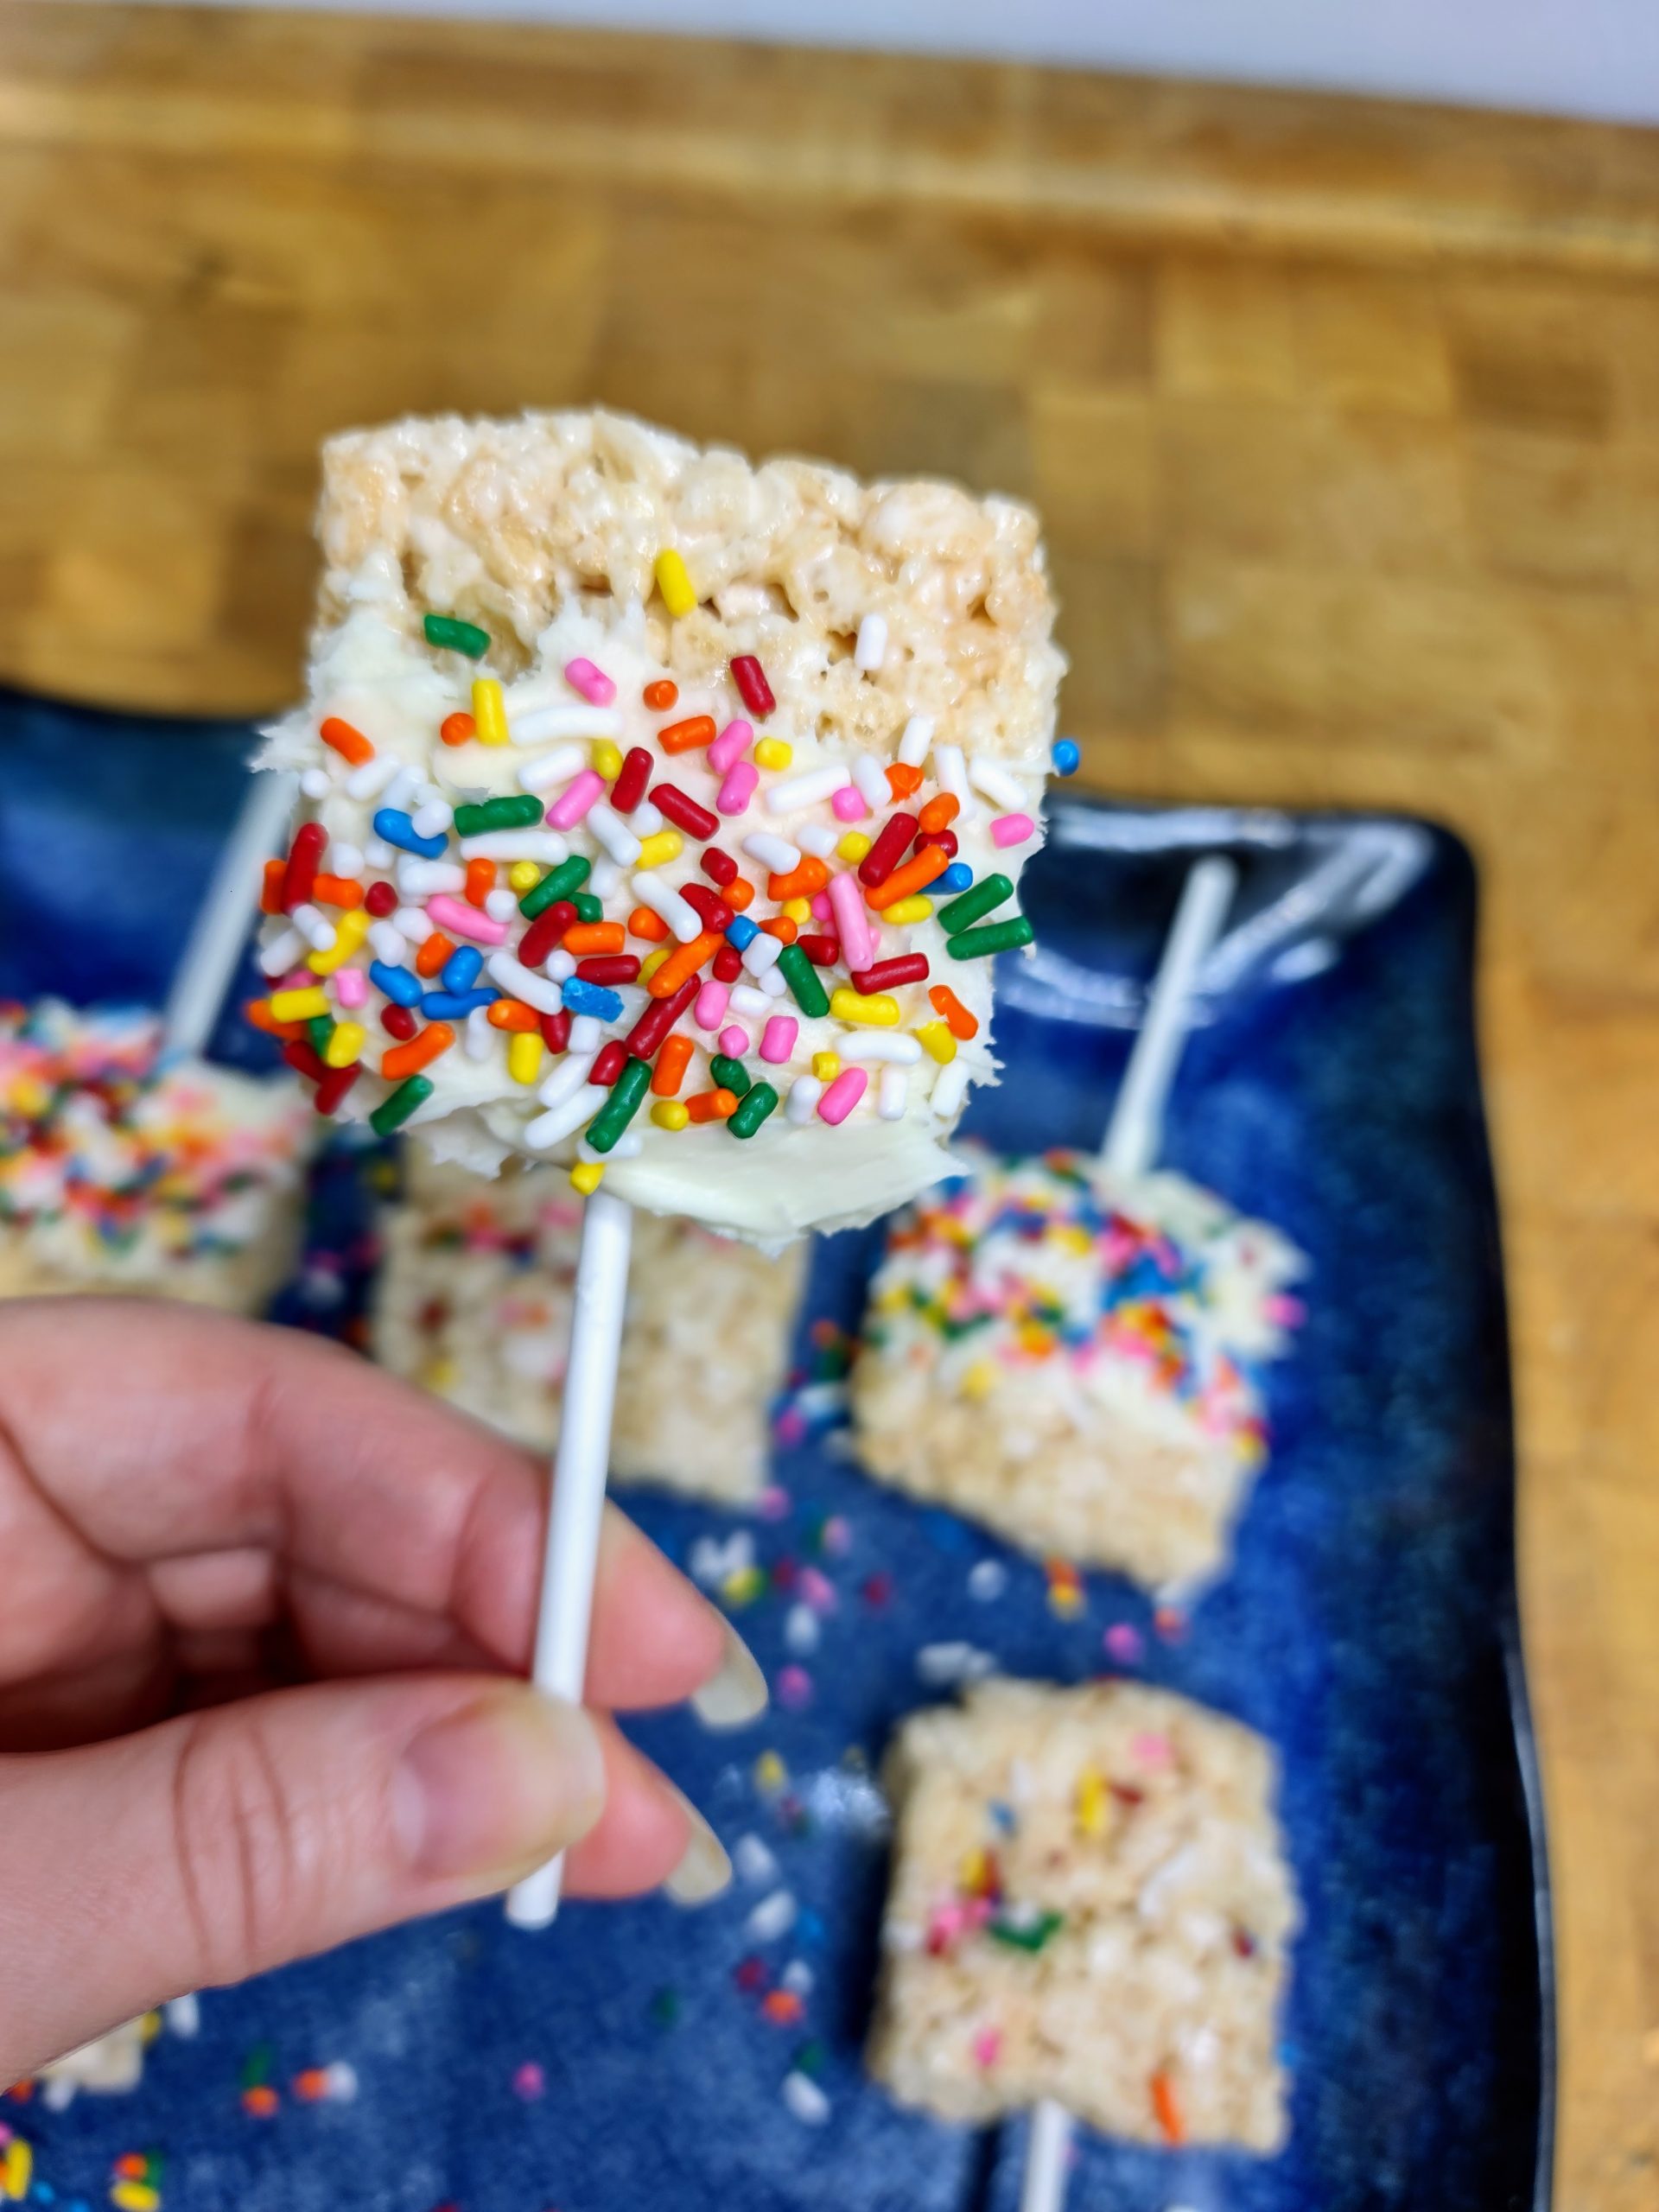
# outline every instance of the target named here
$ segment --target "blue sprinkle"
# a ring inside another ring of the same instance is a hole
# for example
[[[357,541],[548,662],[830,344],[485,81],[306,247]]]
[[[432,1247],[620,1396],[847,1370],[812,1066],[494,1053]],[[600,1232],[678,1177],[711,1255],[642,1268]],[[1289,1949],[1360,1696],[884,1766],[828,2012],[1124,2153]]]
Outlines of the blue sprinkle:
[[[463,993],[471,989],[482,969],[483,960],[481,952],[470,945],[456,949],[441,970],[441,981],[445,990],[453,993]]]
[[[438,858],[445,852],[448,840],[444,834],[425,838],[416,831],[409,814],[400,810],[384,808],[374,813],[373,823],[374,833],[385,842],[416,855],[429,859]]]
[[[739,915],[734,917],[725,933],[728,941],[741,953],[747,950],[760,933],[758,925],[746,916]]]
[[[943,873],[938,880],[938,889],[942,892],[954,893],[965,890],[972,885],[973,872],[966,863],[957,861],[952,862]]]
[[[422,995],[422,984],[409,970],[376,960],[371,963],[368,972],[371,982],[387,997],[404,1007],[412,1008],[419,1003]]]
[[[490,1006],[500,996],[499,992],[491,987],[461,993],[438,991],[426,993],[421,1001],[423,1014],[429,1019],[462,1019],[477,1008]]]
[[[1075,741],[1066,737],[1057,741],[1052,747],[1052,760],[1054,772],[1061,777],[1070,777],[1076,772],[1080,764],[1080,749]]]
[[[574,1014],[590,1014],[605,1023],[614,1022],[623,1013],[623,1002],[618,992],[574,976],[565,981],[562,988],[563,1003],[565,1009]]]

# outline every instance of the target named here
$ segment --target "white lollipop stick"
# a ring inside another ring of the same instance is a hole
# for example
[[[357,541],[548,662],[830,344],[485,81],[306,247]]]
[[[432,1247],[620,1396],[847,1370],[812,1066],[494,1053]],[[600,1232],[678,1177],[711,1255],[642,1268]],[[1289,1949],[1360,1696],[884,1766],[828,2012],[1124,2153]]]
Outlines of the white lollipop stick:
[[[200,1057],[212,1034],[257,906],[261,867],[283,838],[296,794],[297,779],[287,772],[261,772],[253,775],[195,918],[163,1010],[163,1050],[171,1054]]]
[[[599,1189],[586,1200],[576,1274],[561,1428],[556,1455],[532,1673],[537,1687],[571,1702],[580,1702],[584,1687],[592,1596],[604,1503],[631,1243],[632,1211],[626,1203]],[[562,1853],[512,1887],[506,1900],[506,1916],[526,1929],[546,1927],[556,1916],[562,1885]]]
[[[1164,1111],[1189,1029],[1193,991],[1199,969],[1217,937],[1237,886],[1237,869],[1230,861],[1214,855],[1198,862],[1186,880],[1103,1141],[1101,1163],[1109,1173],[1141,1175],[1150,1170],[1160,1147]],[[1019,2212],[1062,2212],[1073,2119],[1060,2104],[1042,2099],[1032,2112]]]

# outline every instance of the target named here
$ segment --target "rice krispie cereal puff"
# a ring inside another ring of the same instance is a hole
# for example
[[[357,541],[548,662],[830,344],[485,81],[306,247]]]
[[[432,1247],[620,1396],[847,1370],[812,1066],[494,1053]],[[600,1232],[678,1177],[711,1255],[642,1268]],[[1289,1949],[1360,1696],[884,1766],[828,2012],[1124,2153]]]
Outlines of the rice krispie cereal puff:
[[[415,421],[336,438],[326,448],[320,531],[326,569],[306,706],[272,731],[264,760],[302,772],[302,817],[286,861],[271,865],[263,963],[273,986],[255,1018],[282,1030],[322,1110],[429,1134],[435,1153],[490,1173],[510,1152],[569,1165],[578,1190],[606,1186],[627,1202],[764,1242],[873,1217],[938,1178],[970,1084],[989,1079],[990,955],[1031,941],[1015,899],[1020,868],[1038,847],[1061,661],[1035,518],[1017,504],[925,481],[868,486],[823,465],[705,450],[633,421],[594,411],[493,422]]]
[[[1285,2141],[1287,2081],[1277,2056],[1276,2020],[1299,1909],[1274,1810],[1275,1766],[1268,1745],[1249,1729],[1169,1693],[1108,1681],[1071,1689],[995,1679],[971,1688],[963,1707],[920,1713],[902,1727],[884,1776],[895,1813],[894,1864],[884,1928],[884,1968],[868,2063],[897,2099],[954,2121],[986,2122],[1050,2099],[1105,2133],[1153,2144],[1230,2144],[1271,2153]]]
[[[1268,1452],[1262,1376],[1301,1313],[1287,1289],[1306,1264],[1283,1236],[1174,1173],[1114,1179],[1089,1155],[1061,1153],[1007,1161],[976,1153],[974,1173],[922,1201],[896,1223],[875,1277],[851,1392],[858,1455],[872,1474],[982,1521],[1029,1553],[1121,1570],[1151,1588],[1186,1586],[1215,1573],[1230,1556],[1231,1528]]]
[[[296,1251],[302,1168],[315,1118],[292,1082],[258,1080],[200,1062],[170,1063],[162,1056],[160,1020],[139,1010],[81,1012],[49,1000],[30,1007],[0,1002],[0,1296],[96,1290],[161,1294],[238,1312],[257,1312],[282,1282]]]
[[[550,1451],[557,1441],[582,1206],[558,1170],[510,1164],[493,1183],[409,1154],[410,1190],[385,1218],[383,1257],[375,1294],[372,1346],[377,1361],[531,1446]],[[774,1256],[682,1220],[642,1214],[637,1220],[611,1446],[611,1472],[619,1481],[651,1481],[733,1508],[754,1504],[767,1479],[770,1401],[784,1382],[806,1248],[795,1243]]]

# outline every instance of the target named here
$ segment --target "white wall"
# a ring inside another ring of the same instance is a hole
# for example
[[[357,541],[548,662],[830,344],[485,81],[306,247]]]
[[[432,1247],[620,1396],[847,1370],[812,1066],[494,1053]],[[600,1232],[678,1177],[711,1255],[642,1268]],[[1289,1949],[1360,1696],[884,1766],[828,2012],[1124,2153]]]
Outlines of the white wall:
[[[1659,123],[1659,0],[285,0],[286,4],[352,7],[384,12],[512,17],[818,43],[1004,55],[1112,69],[1303,85]]]

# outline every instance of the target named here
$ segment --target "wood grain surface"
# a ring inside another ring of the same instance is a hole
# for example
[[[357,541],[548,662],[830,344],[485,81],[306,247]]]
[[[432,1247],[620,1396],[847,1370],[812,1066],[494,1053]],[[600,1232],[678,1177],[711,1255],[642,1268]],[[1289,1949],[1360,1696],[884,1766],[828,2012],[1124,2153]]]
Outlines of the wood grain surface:
[[[76,697],[181,710],[263,709],[293,692],[313,571],[308,534],[317,441],[334,428],[414,410],[605,402],[753,448],[810,449],[867,472],[936,470],[1033,498],[1045,512],[1073,668],[1065,706],[1094,785],[1135,796],[1402,806],[1440,817],[1471,841],[1484,871],[1483,1031],[1506,1211],[1522,1427],[1522,1591],[1552,1815],[1563,1998],[1562,2212],[1654,2212],[1659,2191],[1659,136],[1560,123],[970,66],[395,21],[0,4],[0,677]]]

